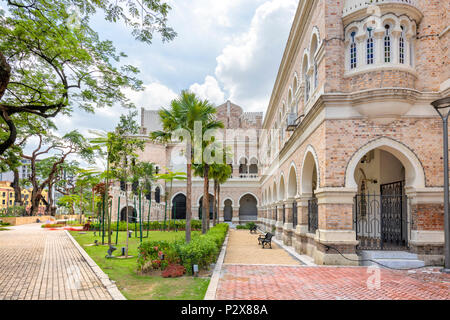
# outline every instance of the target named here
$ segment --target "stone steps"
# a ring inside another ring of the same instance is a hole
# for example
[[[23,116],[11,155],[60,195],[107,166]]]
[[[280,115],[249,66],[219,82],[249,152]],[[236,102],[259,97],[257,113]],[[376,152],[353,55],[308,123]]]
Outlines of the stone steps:
[[[425,261],[419,260],[417,254],[412,253],[405,251],[388,251],[368,250],[364,250],[360,252],[360,260],[373,260],[387,267],[401,269],[415,268],[419,268],[425,266]],[[381,266],[376,263],[371,261],[361,261],[361,266],[372,266],[376,265]]]

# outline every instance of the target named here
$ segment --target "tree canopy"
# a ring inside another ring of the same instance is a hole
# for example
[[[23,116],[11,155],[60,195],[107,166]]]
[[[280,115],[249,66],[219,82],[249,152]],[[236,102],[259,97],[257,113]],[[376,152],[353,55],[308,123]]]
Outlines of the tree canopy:
[[[135,66],[121,64],[120,60],[127,55],[116,51],[111,41],[101,39],[97,33],[90,25],[90,18],[99,10],[104,12],[106,20],[112,22],[122,22],[128,26],[136,40],[151,44],[155,32],[160,34],[163,41],[172,40],[177,34],[167,24],[167,17],[170,7],[165,1],[157,0],[19,0],[6,0],[7,11],[0,9],[0,156],[16,142],[20,113],[32,114],[45,118],[51,118],[61,113],[69,115],[76,107],[93,113],[96,108],[111,106],[116,103],[126,107],[134,106],[124,94],[123,89],[142,90],[142,82],[136,77],[138,70]]]

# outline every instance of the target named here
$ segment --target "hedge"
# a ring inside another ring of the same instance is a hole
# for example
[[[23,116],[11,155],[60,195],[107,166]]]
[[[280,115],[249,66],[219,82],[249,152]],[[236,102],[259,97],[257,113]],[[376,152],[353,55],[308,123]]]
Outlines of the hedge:
[[[166,222],[166,229],[177,230],[181,231],[185,230],[186,224],[186,220],[171,220]],[[155,221],[148,222],[142,222],[142,229],[146,231],[149,226],[149,230],[162,230],[165,222]],[[191,220],[191,230],[201,230],[202,221],[198,220]],[[135,227],[139,232],[139,223],[129,222],[128,229],[134,231]],[[127,225],[125,221],[121,221],[119,224],[119,231],[127,231]],[[117,222],[111,222],[111,230],[116,231],[117,229]],[[99,223],[92,223],[91,228],[93,230],[98,230],[99,226]],[[105,231],[107,227],[105,224]]]
[[[168,265],[175,264],[180,264],[184,266],[188,274],[192,275],[192,265],[198,265],[200,269],[207,270],[210,264],[216,260],[227,233],[229,224],[218,224],[203,235],[194,236],[189,244],[182,240],[170,242],[168,241],[151,241],[143,242],[139,247],[138,266],[142,272],[146,272],[151,266],[155,269],[161,268],[163,271]],[[164,260],[160,259],[162,254],[164,254]]]
[[[248,222],[250,223],[246,223],[245,225],[237,225],[236,228],[239,229],[248,229],[248,230],[257,225],[253,222]]]

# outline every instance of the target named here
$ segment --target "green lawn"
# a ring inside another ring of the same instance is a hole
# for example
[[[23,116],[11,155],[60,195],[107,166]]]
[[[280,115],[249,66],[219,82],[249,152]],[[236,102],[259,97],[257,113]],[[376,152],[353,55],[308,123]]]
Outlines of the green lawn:
[[[206,292],[210,279],[199,278],[195,278],[191,276],[186,276],[179,278],[164,278],[156,276],[143,276],[137,274],[137,248],[139,244],[139,238],[134,238],[134,232],[129,244],[129,254],[135,257],[128,259],[105,259],[108,246],[85,246],[88,244],[93,244],[95,240],[102,241],[101,236],[94,237],[94,233],[80,234],[74,231],[69,231],[72,235],[91,257],[110,278],[115,281],[119,289],[126,298],[132,300],[202,300]],[[171,232],[149,231],[149,239],[143,239],[143,241],[150,240],[169,240],[184,239],[185,235],[184,231],[176,232]],[[117,256],[121,255],[121,247],[125,246],[126,236],[126,232],[119,232],[119,243],[117,249],[113,254]],[[115,232],[113,235],[113,243],[115,243]],[[199,233],[193,231],[193,235]],[[104,241],[107,242],[107,236]]]

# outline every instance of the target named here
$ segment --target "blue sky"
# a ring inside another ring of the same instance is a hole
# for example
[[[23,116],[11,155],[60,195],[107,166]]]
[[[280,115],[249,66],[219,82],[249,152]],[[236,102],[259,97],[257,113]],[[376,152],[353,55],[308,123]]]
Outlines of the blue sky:
[[[127,92],[130,99],[140,108],[155,109],[166,105],[183,89],[189,89],[218,105],[229,99],[243,107],[245,111],[264,111],[267,107],[298,2],[298,0],[228,0],[224,1],[196,0],[168,0],[172,7],[169,17],[169,23],[179,35],[171,43],[163,43],[157,35],[152,45],[140,43],[133,39],[128,28],[121,23],[113,24],[106,22],[101,14],[92,19],[92,25],[102,39],[112,40],[117,50],[125,52],[128,56],[122,63],[136,65],[141,71],[140,77],[144,82],[146,90],[142,92]],[[71,118],[59,116],[56,122],[62,131],[77,129],[81,132],[87,134],[89,129],[112,130],[117,123],[119,115],[128,112],[120,107],[99,110],[93,115],[76,110]]]

